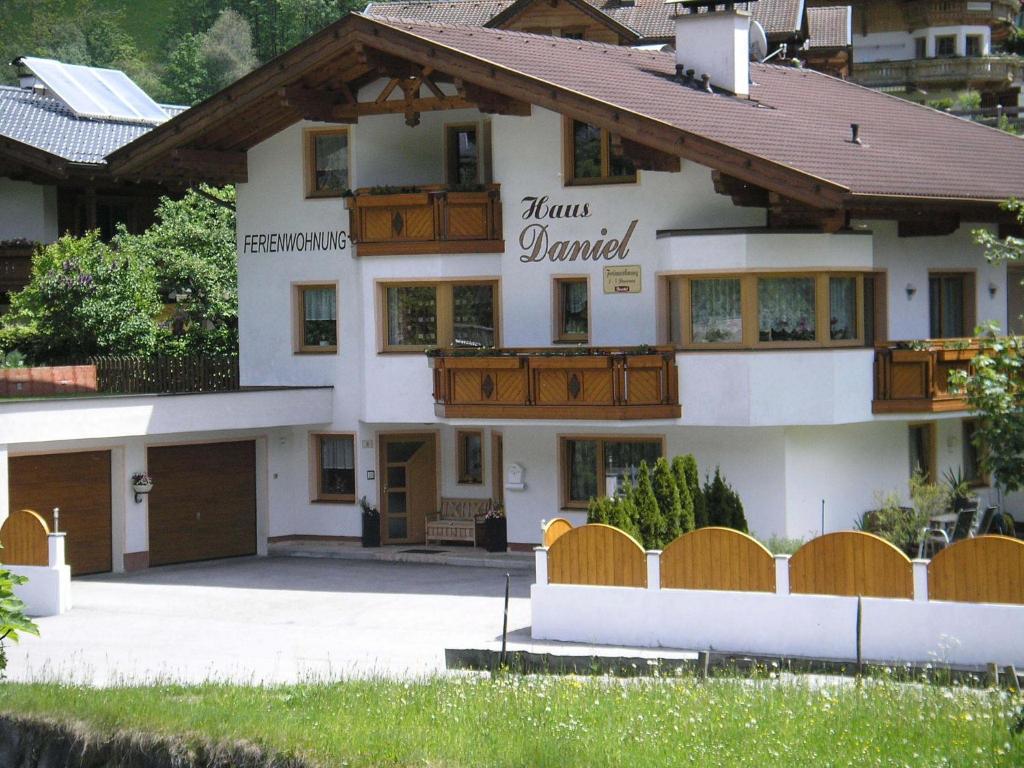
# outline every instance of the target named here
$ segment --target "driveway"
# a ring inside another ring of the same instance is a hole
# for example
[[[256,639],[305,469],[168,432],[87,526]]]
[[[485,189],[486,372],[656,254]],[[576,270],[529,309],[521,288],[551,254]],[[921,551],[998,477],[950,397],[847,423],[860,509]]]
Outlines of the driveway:
[[[445,647],[486,647],[501,637],[505,575],[497,569],[319,559],[273,557],[249,558],[158,568],[134,574],[79,578],[72,585],[73,610],[62,616],[39,619],[41,638],[26,637],[8,648],[8,679],[54,679],[104,685],[162,680],[200,682],[208,679],[271,683],[308,679],[382,675],[413,677],[443,671]],[[530,622],[529,591],[532,574],[512,574],[509,629],[521,636]]]

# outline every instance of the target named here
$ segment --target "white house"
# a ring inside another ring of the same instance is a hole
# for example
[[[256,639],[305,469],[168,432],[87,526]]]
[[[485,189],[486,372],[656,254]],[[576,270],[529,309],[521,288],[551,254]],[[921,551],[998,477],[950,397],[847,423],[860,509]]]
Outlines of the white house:
[[[177,462],[157,444],[256,440],[252,474],[257,505],[219,524],[225,538],[253,518],[257,545],[290,538],[354,539],[360,535],[359,498],[381,507],[385,542],[422,543],[425,517],[446,497],[503,501],[511,546],[524,550],[539,541],[541,520],[561,515],[581,523],[589,497],[611,492],[645,460],[692,451],[705,471],[719,466],[740,495],[756,535],[804,536],[850,526],[885,490],[903,493],[915,464],[934,474],[957,467],[979,484],[980,495],[1021,515],[1017,499],[997,499],[977,470],[965,405],[945,391],[945,372],[965,357],[961,342],[981,320],[1014,321],[1021,313],[1020,275],[987,263],[970,236],[973,228],[1010,226],[998,201],[1024,193],[1022,140],[808,70],[749,63],[745,11],[680,16],[676,55],[509,31],[348,16],[223,91],[108,157],[113,174],[155,178],[173,157],[191,156],[237,180],[241,364],[243,392],[129,400],[6,405],[25,427],[0,435],[10,456],[74,450],[85,444],[62,414],[82,408],[92,446],[115,448],[114,568],[129,553],[173,552],[172,556],[128,558],[138,565],[203,556],[191,526],[235,493],[190,500],[202,482],[173,481],[178,505],[163,499],[158,525],[152,507],[158,490],[184,464],[215,461],[218,449]],[[148,468],[155,478],[153,498],[135,504],[125,473]],[[49,425],[45,444],[32,431],[42,418]]]

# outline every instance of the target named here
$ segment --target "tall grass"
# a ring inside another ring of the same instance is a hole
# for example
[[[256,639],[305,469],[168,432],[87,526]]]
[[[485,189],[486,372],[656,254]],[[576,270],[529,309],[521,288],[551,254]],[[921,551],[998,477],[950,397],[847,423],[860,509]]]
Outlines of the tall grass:
[[[627,680],[511,676],[495,678],[471,676],[427,679],[419,682],[361,681],[262,688],[227,685],[132,687],[98,689],[50,684],[7,684],[0,687],[0,709],[81,721],[103,734],[121,728],[219,741],[242,739],[327,766],[644,766],[1003,766],[1024,765],[1024,738],[1010,733],[1017,704],[1008,693],[873,680],[860,685],[815,683],[811,681],[655,679]]]

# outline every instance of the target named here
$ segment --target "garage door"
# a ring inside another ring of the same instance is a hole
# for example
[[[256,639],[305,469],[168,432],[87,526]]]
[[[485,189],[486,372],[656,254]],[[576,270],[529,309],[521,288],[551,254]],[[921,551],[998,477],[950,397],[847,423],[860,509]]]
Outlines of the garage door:
[[[112,566],[111,524],[111,460],[109,451],[84,452],[14,457],[9,458],[10,510],[30,508],[42,514],[53,530],[53,507],[60,507],[60,530],[66,532],[66,557],[73,575],[79,575],[110,571]]]
[[[255,444],[251,441],[210,444],[158,447],[148,449],[148,472],[155,482],[149,498],[150,565],[159,565],[256,554]]]

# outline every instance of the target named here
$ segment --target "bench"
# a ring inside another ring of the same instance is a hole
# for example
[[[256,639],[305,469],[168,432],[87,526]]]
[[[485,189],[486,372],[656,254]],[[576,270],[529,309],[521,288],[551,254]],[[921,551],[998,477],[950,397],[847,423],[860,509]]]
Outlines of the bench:
[[[426,517],[426,543],[445,541],[465,541],[477,546],[476,525],[490,509],[492,503],[490,499],[450,498],[442,498],[440,511]]]

